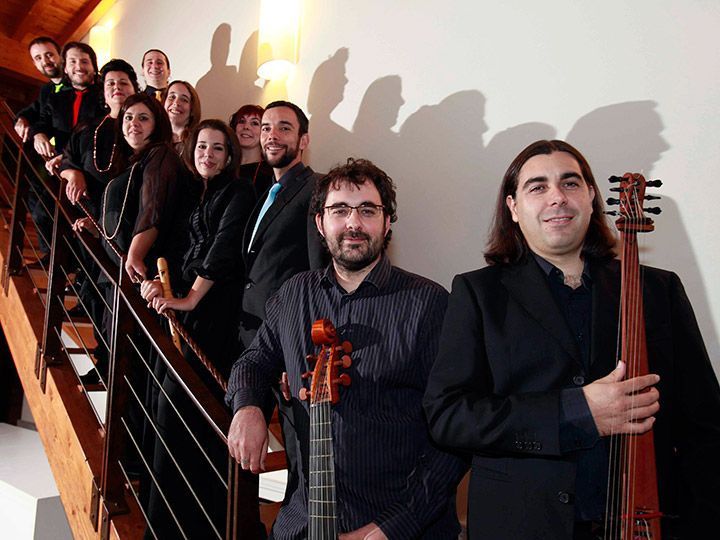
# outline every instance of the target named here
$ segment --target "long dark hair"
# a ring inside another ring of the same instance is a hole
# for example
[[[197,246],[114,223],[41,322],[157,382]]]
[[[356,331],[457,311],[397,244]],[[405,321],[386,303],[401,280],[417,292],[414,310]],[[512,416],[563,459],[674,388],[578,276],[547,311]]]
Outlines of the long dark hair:
[[[529,248],[519,226],[513,219],[506,202],[508,196],[515,197],[518,184],[518,176],[525,163],[534,156],[551,154],[555,152],[564,152],[569,154],[578,162],[585,183],[593,188],[594,194],[592,205],[593,210],[582,249],[582,255],[603,259],[612,258],[615,254],[614,249],[617,239],[608,225],[603,213],[604,207],[600,191],[587,161],[579,151],[566,142],[559,140],[540,140],[529,145],[515,158],[506,171],[496,203],[495,212],[484,256],[487,264],[516,264],[527,255]]]
[[[192,131],[185,141],[185,146],[182,154],[182,158],[185,164],[195,177],[200,177],[195,165],[194,160],[195,147],[201,130],[206,129],[210,129],[218,131],[224,134],[228,153],[229,160],[222,172],[226,171],[231,174],[233,178],[238,178],[241,159],[241,150],[237,136],[224,121],[217,119],[205,119],[198,124]]]
[[[164,105],[171,87],[177,84],[182,84],[188,91],[191,97],[189,117],[181,138],[181,142],[185,142],[192,131],[200,121],[202,116],[200,98],[195,88],[189,82],[182,80],[174,80],[162,91],[161,102],[164,110]],[[155,49],[151,50],[152,51],[162,52]]]
[[[115,138],[121,156],[130,156],[129,159],[122,159],[118,160],[116,173],[122,171],[127,165],[140,160],[153,148],[160,145],[169,145],[172,139],[172,130],[167,114],[160,103],[156,98],[142,92],[131,95],[127,98],[119,113],[116,128]],[[129,108],[139,103],[144,104],[150,111],[154,118],[155,124],[154,128],[148,139],[148,143],[142,151],[136,155],[126,141],[122,129],[124,115]]]

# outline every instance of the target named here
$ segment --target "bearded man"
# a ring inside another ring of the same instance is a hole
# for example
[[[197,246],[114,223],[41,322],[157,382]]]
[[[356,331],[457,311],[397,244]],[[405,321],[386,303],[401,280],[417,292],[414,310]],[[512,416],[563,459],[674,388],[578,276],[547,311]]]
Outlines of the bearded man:
[[[440,326],[447,303],[447,292],[434,282],[392,266],[385,250],[391,235],[390,224],[396,220],[395,190],[391,178],[367,160],[349,160],[347,165],[337,167],[317,182],[311,204],[314,222],[333,260],[325,269],[300,273],[287,281],[267,303],[266,319],[253,342],[233,367],[226,401],[233,407],[234,416],[228,437],[230,453],[244,469],[257,473],[263,471],[268,442],[267,424],[262,409],[270,390],[282,372],[287,373],[299,450],[298,483],[279,513],[271,534],[274,539],[295,540],[308,537],[312,538],[317,511],[308,512],[308,502],[316,505],[314,489],[334,489],[335,503],[330,519],[337,525],[326,537],[334,537],[337,531],[341,540],[398,538],[456,539],[460,530],[455,509],[455,489],[467,466],[459,459],[432,446],[423,416],[421,400],[438,344]],[[335,485],[315,488],[310,478],[319,478],[315,456],[310,457],[310,406],[298,397],[304,385],[303,373],[311,369],[306,356],[315,352],[309,333],[312,322],[327,317],[336,325],[339,338],[353,343],[352,364],[347,370],[353,384],[341,390],[340,400],[331,411],[332,446],[328,451],[334,465]]]

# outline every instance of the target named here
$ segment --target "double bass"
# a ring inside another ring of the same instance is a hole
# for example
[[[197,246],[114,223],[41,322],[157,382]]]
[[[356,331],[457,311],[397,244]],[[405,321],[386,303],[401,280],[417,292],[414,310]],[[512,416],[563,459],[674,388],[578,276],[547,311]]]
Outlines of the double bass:
[[[607,199],[608,204],[619,205],[619,211],[608,213],[619,216],[615,224],[620,233],[621,251],[620,338],[618,348],[618,360],[624,360],[627,367],[626,378],[633,378],[650,373],[647,354],[643,300],[643,276],[639,261],[638,234],[654,231],[654,222],[645,213],[660,214],[660,208],[643,208],[643,201],[660,198],[645,194],[646,186],[656,187],[662,184],[660,180],[648,181],[639,173],[627,173],[621,177],[613,176],[610,181],[621,185],[610,189],[620,194],[619,199]],[[641,435],[610,435],[610,465],[605,527],[605,538],[621,540],[661,540],[661,514],[659,506],[654,438],[652,429]]]

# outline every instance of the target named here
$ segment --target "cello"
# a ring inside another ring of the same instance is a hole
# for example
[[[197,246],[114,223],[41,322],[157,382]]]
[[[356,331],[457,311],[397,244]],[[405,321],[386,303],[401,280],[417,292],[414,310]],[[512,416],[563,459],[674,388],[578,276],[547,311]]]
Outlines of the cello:
[[[339,374],[339,367],[348,368],[352,362],[348,354],[353,350],[348,340],[341,343],[334,325],[327,319],[319,319],[312,324],[311,335],[313,343],[322,348],[316,356],[308,355],[307,360],[315,363],[314,369],[303,374],[304,379],[311,379],[310,389],[302,387],[299,393],[300,400],[310,400],[309,482],[308,513],[308,540],[336,540],[338,536],[335,490],[334,460],[332,430],[332,406],[339,402],[339,385],[348,386],[351,382],[348,374]]]
[[[608,180],[621,185],[610,189],[621,194],[619,199],[610,198],[606,201],[611,205],[619,205],[619,211],[607,213],[620,216],[615,223],[620,235],[621,251],[620,338],[618,348],[618,360],[625,360],[627,367],[626,378],[633,378],[650,373],[648,363],[642,290],[642,269],[639,263],[638,234],[654,231],[654,222],[645,213],[660,214],[660,208],[643,208],[643,201],[660,198],[645,194],[646,187],[656,187],[662,185],[661,180],[647,181],[641,174],[627,173],[621,177],[613,176]],[[605,538],[621,540],[661,540],[661,514],[659,506],[654,438],[652,429],[641,435],[610,435],[610,471],[605,528]]]

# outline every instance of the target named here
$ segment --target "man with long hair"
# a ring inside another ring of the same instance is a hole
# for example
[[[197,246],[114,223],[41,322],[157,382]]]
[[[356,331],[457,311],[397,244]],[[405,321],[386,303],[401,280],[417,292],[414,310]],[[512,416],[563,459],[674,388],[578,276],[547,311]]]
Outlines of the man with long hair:
[[[521,152],[508,168],[501,187],[485,257],[489,267],[455,277],[441,336],[439,353],[423,400],[431,431],[437,443],[469,452],[474,456],[469,494],[468,531],[470,539],[543,538],[586,540],[602,538],[608,524],[607,494],[612,495],[609,434],[631,436],[653,430],[661,511],[667,516],[680,516],[679,520],[663,520],[664,538],[702,538],[704,516],[720,512],[718,453],[720,449],[720,390],[682,284],[676,274],[643,266],[645,317],[650,374],[636,376],[626,371],[625,358],[616,363],[620,270],[614,255],[615,238],[605,221],[600,193],[588,164],[580,152],[563,141],[537,141]]]

